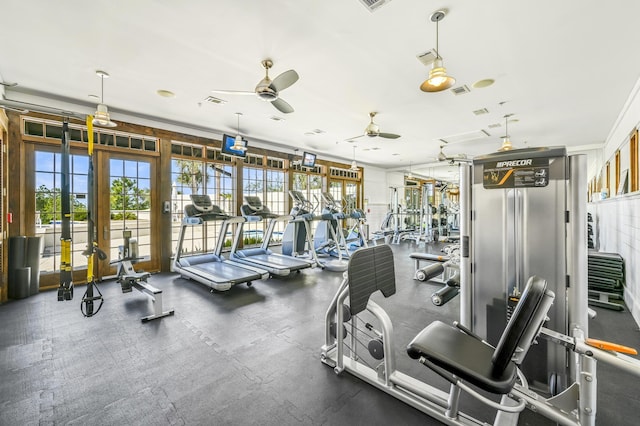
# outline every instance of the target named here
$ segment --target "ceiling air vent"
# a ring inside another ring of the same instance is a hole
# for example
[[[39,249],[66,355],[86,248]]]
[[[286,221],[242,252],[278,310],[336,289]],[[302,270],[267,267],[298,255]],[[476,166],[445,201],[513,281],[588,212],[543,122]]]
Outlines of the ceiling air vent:
[[[452,144],[466,142],[486,138],[490,136],[489,133],[483,130],[474,131],[455,135],[448,136],[440,139],[440,141],[448,144]]]
[[[358,0],[371,12],[373,12],[377,10],[377,9],[385,4],[390,2],[392,0]]]
[[[207,102],[215,104],[226,104],[227,102],[227,101],[222,99],[211,96],[207,96],[204,100]]]
[[[496,128],[501,127],[501,124],[499,123],[493,123],[495,124],[491,124],[487,127],[492,128]]]
[[[455,95],[460,95],[465,94],[470,92],[470,90],[467,85],[463,85],[450,89],[450,91]]]
[[[483,108],[481,109],[480,109],[473,111],[473,114],[477,116],[482,115],[490,113],[489,112],[487,108]]]

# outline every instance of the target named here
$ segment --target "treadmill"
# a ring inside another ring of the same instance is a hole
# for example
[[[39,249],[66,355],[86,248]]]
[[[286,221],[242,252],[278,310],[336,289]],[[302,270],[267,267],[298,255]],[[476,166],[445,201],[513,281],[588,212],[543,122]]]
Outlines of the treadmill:
[[[304,259],[286,255],[275,253],[269,249],[269,244],[275,225],[279,222],[289,222],[295,219],[290,215],[280,215],[274,214],[264,205],[258,196],[244,196],[245,202],[241,207],[241,212],[244,219],[237,228],[229,257],[231,261],[239,263],[243,265],[248,265],[267,270],[271,275],[278,276],[285,276],[294,271],[317,266],[317,262],[313,259]],[[260,247],[244,249],[238,249],[243,236],[243,224],[247,222],[259,222],[265,220],[270,220],[267,229]]]
[[[205,285],[216,291],[228,291],[234,284],[245,283],[250,287],[253,280],[267,279],[270,273],[266,270],[248,265],[239,265],[224,259],[221,254],[224,243],[225,236],[231,224],[244,222],[245,218],[226,215],[218,206],[213,205],[208,195],[197,195],[191,194],[192,204],[185,206],[185,215],[182,221],[175,257],[171,265],[171,270],[178,273],[183,277],[192,279]],[[205,253],[186,256],[182,256],[182,247],[187,227],[202,225],[209,221],[222,221],[221,228],[214,252]]]

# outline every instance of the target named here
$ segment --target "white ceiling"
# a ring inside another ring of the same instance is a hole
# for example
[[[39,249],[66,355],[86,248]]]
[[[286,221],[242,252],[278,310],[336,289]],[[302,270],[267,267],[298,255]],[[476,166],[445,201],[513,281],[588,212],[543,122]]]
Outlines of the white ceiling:
[[[358,162],[396,170],[412,168],[414,173],[430,174],[442,138],[483,130],[491,134],[487,138],[444,146],[447,154],[479,155],[494,151],[501,145],[506,114],[515,114],[508,130],[515,148],[560,145],[583,147],[603,143],[640,74],[640,39],[638,35],[639,1],[554,0],[516,1],[512,0],[468,1],[392,0],[372,13],[358,0],[221,0],[49,1],[4,0],[0,6],[0,81],[19,85],[5,90],[6,99],[27,99],[34,95],[69,100],[90,108],[98,102],[87,95],[100,95],[100,80],[94,71],[105,70],[112,76],[105,81],[105,100],[115,120],[136,121],[135,115],[210,129],[212,136],[236,132],[236,112],[243,112],[239,129],[246,138],[304,150],[351,161],[354,151]],[[428,17],[439,8],[449,11],[440,25],[440,52],[449,73],[472,91],[459,97],[450,92],[424,93],[418,89],[430,71],[415,56],[435,47],[435,25]],[[252,90],[264,74],[260,61],[268,57],[274,61],[271,77],[295,68],[301,79],[280,95],[296,110],[286,115],[254,96],[211,94],[212,89]],[[402,134],[401,139],[362,138],[351,144],[344,140],[363,133],[371,111],[379,111],[376,121],[382,132]],[[482,89],[472,89],[474,81],[493,78],[496,84]],[[210,94],[229,101],[223,105],[206,104],[204,100]],[[155,93],[159,88],[175,92],[175,98],[162,98]],[[472,112],[485,107],[490,113],[478,116]],[[285,117],[284,123],[270,120],[271,116]],[[318,128],[326,133],[306,136]]]

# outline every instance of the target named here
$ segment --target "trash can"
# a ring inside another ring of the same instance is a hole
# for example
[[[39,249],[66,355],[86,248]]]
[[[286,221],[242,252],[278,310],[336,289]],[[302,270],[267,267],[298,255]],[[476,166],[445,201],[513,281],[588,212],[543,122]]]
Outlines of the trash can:
[[[18,276],[18,268],[24,268],[25,265],[26,237],[24,236],[9,237],[8,268],[8,296],[11,300],[16,298],[16,291],[19,286],[20,280],[25,277]],[[20,273],[24,275],[24,272]]]
[[[13,299],[22,299],[27,297],[30,295],[31,267],[19,267],[21,268],[16,268],[15,273],[14,288]]]
[[[36,295],[39,291],[39,280],[41,256],[43,249],[43,238],[40,236],[29,236],[26,241],[25,262],[23,265],[30,268],[30,288],[29,295]]]
[[[41,236],[17,236],[9,238],[8,271],[8,297],[12,299],[24,298],[39,293],[39,274],[43,240]]]

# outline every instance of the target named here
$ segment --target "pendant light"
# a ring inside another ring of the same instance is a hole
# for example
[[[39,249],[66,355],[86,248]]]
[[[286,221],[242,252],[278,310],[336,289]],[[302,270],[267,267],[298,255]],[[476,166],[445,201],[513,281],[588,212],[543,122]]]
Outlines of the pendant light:
[[[447,160],[447,156],[444,154],[443,149],[444,145],[440,145],[440,152],[439,152],[437,157],[438,161],[442,162]]]
[[[443,65],[443,60],[439,53],[439,29],[438,24],[446,15],[445,11],[440,10],[435,12],[430,16],[430,20],[436,23],[436,57],[433,63],[431,71],[429,73],[429,78],[422,83],[420,89],[425,92],[439,92],[450,88],[455,84],[456,80],[451,76],[447,75],[446,69]]]
[[[236,113],[237,117],[237,134],[235,138],[233,146],[231,148],[232,150],[241,151],[243,152],[247,150],[246,143],[242,138],[240,134],[239,120],[242,113],[238,112]]]
[[[115,127],[118,125],[111,121],[107,106],[104,103],[104,79],[109,77],[109,73],[99,70],[95,72],[101,79],[101,95],[100,102],[97,106],[97,109],[94,115],[94,118],[92,122],[94,126],[109,127]]]
[[[508,131],[508,118],[512,116],[514,114],[507,114],[504,116],[505,120],[505,136],[504,136],[502,145],[498,150],[499,152],[508,151],[513,149],[512,143],[511,143]]]
[[[350,170],[353,171],[359,171],[355,157],[355,151],[356,147],[354,144],[353,149],[353,160],[351,164]]]

